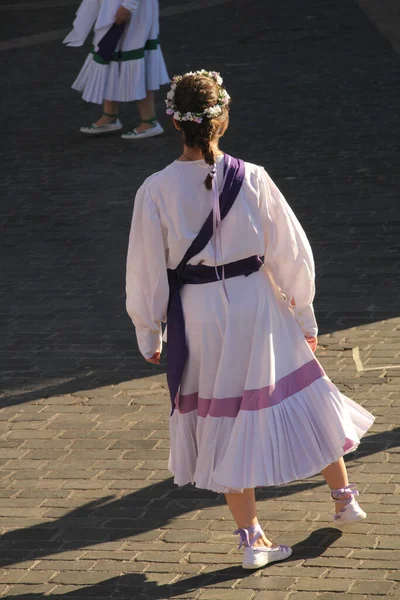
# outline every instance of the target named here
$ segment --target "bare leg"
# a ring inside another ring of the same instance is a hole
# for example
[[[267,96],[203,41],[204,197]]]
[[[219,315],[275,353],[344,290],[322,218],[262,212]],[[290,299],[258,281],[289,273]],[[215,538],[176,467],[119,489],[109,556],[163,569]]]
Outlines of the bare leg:
[[[345,463],[342,456],[337,462],[333,463],[327,467],[321,472],[326,481],[330,489],[336,489],[343,488],[347,486],[349,482],[348,481],[347,471]],[[342,507],[344,506],[344,502],[335,502],[336,512],[339,512]],[[344,500],[348,499],[350,497],[350,493],[343,496]]]
[[[118,111],[118,103],[114,101],[104,100],[103,105],[103,113],[106,113],[109,115],[117,115]],[[100,126],[108,124],[114,121],[116,117],[105,116],[107,115],[103,114],[99,120],[96,123],[97,126]]]
[[[156,118],[155,105],[155,95],[154,91],[148,90],[145,98],[137,101],[138,110],[142,121],[138,127],[135,129],[140,133],[152,127],[152,124],[147,123],[143,122],[151,119]]]
[[[243,489],[243,493],[233,493],[225,494],[226,500],[235,521],[239,528],[246,528],[258,524],[254,488]],[[269,539],[264,536],[255,542],[254,546],[276,547],[276,544],[272,543]]]

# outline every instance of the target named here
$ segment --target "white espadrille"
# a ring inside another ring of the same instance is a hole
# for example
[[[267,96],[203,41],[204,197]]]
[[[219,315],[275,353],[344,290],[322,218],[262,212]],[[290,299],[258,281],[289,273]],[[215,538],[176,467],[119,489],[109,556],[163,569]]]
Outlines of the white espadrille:
[[[339,512],[335,514],[333,518],[336,525],[345,525],[357,523],[365,519],[367,515],[361,508],[355,498],[359,493],[355,485],[356,484],[349,484],[348,486],[341,488],[331,490],[331,496],[333,501],[346,503]]]
[[[94,135],[105,134],[114,132],[118,131],[122,129],[122,124],[120,120],[116,117],[115,121],[99,126],[94,123],[92,125],[80,128],[80,132],[89,135]]]
[[[121,135],[121,139],[133,140],[137,140],[141,139],[148,138],[160,135],[164,133],[164,130],[157,120],[153,119],[141,122],[152,124],[152,126],[142,132],[138,132],[135,128],[131,131]]]
[[[247,528],[240,528],[233,533],[236,535],[240,535],[240,542],[238,549],[244,546],[244,555],[242,565],[243,569],[257,569],[265,566],[271,563],[284,560],[290,557],[292,553],[292,547],[281,545],[271,548],[260,546],[255,547],[251,546],[264,534],[259,524]]]

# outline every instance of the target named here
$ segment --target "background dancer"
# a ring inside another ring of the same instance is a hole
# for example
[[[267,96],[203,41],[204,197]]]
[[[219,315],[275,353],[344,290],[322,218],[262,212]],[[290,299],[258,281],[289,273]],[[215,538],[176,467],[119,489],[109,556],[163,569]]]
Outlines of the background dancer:
[[[77,12],[74,24],[74,28],[63,42],[70,46],[81,46],[92,28],[94,28],[93,48],[87,57],[81,70],[72,86],[76,90],[82,92],[82,97],[85,101],[103,105],[103,113],[99,120],[89,126],[81,127],[80,131],[89,135],[102,134],[122,130],[122,124],[118,116],[118,102],[128,102],[137,101],[141,122],[138,127],[120,137],[127,139],[137,139],[159,135],[164,132],[156,117],[154,98],[154,92],[163,84],[170,83],[159,42],[159,11],[158,0],[83,0]],[[120,26],[118,39],[113,52],[105,58],[99,47],[99,43],[115,24]]]

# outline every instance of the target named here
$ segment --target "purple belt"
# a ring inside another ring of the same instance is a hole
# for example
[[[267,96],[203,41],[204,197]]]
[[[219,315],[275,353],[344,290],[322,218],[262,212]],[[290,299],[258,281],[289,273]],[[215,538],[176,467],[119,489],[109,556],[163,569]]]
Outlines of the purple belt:
[[[259,270],[263,263],[263,257],[253,256],[217,267],[207,266],[202,264],[196,265],[187,264],[178,276],[175,270],[168,270],[168,277],[171,291],[176,285],[180,289],[185,284],[189,284],[193,285],[210,283],[221,280],[224,274],[225,279],[244,275],[247,276]]]
[[[229,278],[244,275],[248,275],[259,270],[263,261],[257,256],[250,257],[216,268],[203,265],[188,265],[188,261],[202,251],[211,239],[213,235],[213,220],[214,214],[212,210],[199,233],[190,246],[178,267],[174,270],[168,270],[168,277],[170,288],[170,293],[167,317],[168,329],[168,351],[167,378],[172,406],[171,411],[171,416],[175,408],[175,400],[178,393],[188,355],[186,340],[184,316],[180,294],[180,290],[184,284],[200,284],[214,282],[221,278]],[[244,162],[224,154],[224,164],[225,182],[219,198],[219,206],[222,220],[225,218],[237,197],[244,181],[245,169]]]

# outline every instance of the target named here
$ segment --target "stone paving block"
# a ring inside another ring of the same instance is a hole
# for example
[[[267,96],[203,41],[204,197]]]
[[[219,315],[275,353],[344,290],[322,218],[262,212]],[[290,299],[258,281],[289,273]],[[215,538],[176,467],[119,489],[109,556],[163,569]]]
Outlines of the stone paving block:
[[[167,543],[172,542],[184,543],[187,542],[193,542],[195,537],[196,543],[196,549],[198,544],[204,542],[209,542],[211,534],[211,532],[196,531],[195,536],[192,531],[188,530],[184,530],[182,531],[178,529],[177,531],[172,530],[168,530],[164,532],[162,539]],[[208,546],[209,550],[211,548]]]
[[[376,580],[385,579],[385,569],[381,567],[377,567],[373,569],[364,569],[360,568],[356,569],[349,569],[334,568],[327,574],[327,578],[333,577],[340,578],[356,579],[369,580]]]
[[[22,599],[25,595],[32,600],[38,600],[42,599],[45,595],[50,593],[55,586],[55,585],[51,583],[49,584],[41,584],[37,585],[33,584],[23,584],[11,585],[6,591],[7,597],[14,598]]]
[[[80,598],[79,593],[85,594],[85,588],[81,586],[76,585],[55,585],[51,590],[51,596],[49,597],[56,596],[65,596],[66,594],[70,594],[74,593],[74,598]]]
[[[72,442],[68,440],[54,439],[46,440],[48,439],[31,439],[31,436],[29,439],[25,439],[23,443],[22,449],[35,449],[39,451],[44,451],[45,449],[56,450],[66,450],[70,447]],[[2,446],[4,443],[2,441]]]
[[[29,439],[53,439],[57,437],[57,432],[45,429],[41,430],[29,431]],[[24,440],[28,437],[25,431],[20,430],[16,430],[9,433],[6,439],[15,440]]]
[[[157,563],[154,562],[150,563],[135,563],[139,569],[143,564],[143,569],[147,574],[147,571],[151,571],[153,573],[165,573],[180,574],[184,575],[189,574],[193,575],[198,574],[203,571],[203,567],[201,564],[195,565],[196,564],[166,563]]]
[[[200,596],[200,600],[252,600],[253,596],[253,592],[251,590],[247,590],[231,589],[227,590],[211,589],[206,589],[201,592]]]
[[[162,525],[163,529],[169,530],[170,529],[193,530],[198,530],[205,531],[211,529],[212,521],[200,519],[189,518],[180,520],[176,519],[172,519]],[[230,530],[229,525],[226,529]]]
[[[71,429],[65,431],[66,427],[60,429],[58,433],[56,431],[55,433],[60,439],[65,440],[75,440],[81,438],[79,437],[83,437],[86,439],[98,439],[103,437],[105,431],[99,431],[95,429],[89,430],[83,427],[81,430]]]
[[[103,485],[107,485],[107,489],[109,489],[111,493],[115,493],[122,490],[123,491],[140,490],[147,487],[148,482],[146,477],[138,479],[115,481],[115,480],[107,484],[107,483],[103,481]],[[98,478],[101,479],[101,477]]]
[[[295,561],[290,560],[290,562],[285,563],[285,562],[277,564],[272,564],[266,567],[261,575],[269,577],[273,576],[286,577],[324,577],[329,571],[329,569],[325,567],[304,566],[303,560]]]
[[[189,555],[188,551],[176,552],[168,550],[163,550],[162,552],[158,551],[149,551],[139,552],[139,553],[135,560],[141,562],[143,561],[152,563],[153,562],[177,563],[182,562],[187,562]]]
[[[324,592],[320,593],[322,594],[318,594],[318,599],[325,600],[338,600],[338,593]],[[356,594],[348,593],[350,594],[340,594],[340,600],[360,600],[360,596]],[[368,595],[368,600],[373,600],[375,599],[369,596]],[[295,598],[294,596],[294,600],[298,600]],[[292,600],[292,598],[289,599]]]
[[[117,572],[121,574],[132,573],[138,573],[143,572],[149,568],[150,563],[137,562],[125,561],[114,561],[116,560],[106,561],[102,560],[93,567],[92,571],[113,572],[113,573]]]
[[[336,540],[335,542],[335,546],[340,547],[352,547],[353,549],[360,548],[374,548],[378,547],[378,538],[373,536],[359,535],[351,535],[351,541],[345,536]]]
[[[177,575],[175,574],[169,574],[153,572],[150,570],[146,572],[146,583],[152,584],[156,584],[158,587],[162,586],[166,586],[176,581]],[[129,584],[130,592],[132,594],[131,586]]]
[[[377,547],[380,549],[388,549],[399,550],[400,548],[400,540],[397,536],[392,536],[384,537],[383,536],[379,539]]]
[[[42,570],[44,571],[25,571],[23,576],[19,582],[21,585],[28,584],[43,584],[50,583],[55,574],[55,572],[51,570],[46,570],[48,571]]]
[[[66,560],[62,554],[62,560],[40,560],[34,567],[33,571],[60,571],[64,570],[85,571],[89,570],[95,565],[95,561],[85,560],[76,560],[76,554],[78,553],[73,553],[70,560]]]
[[[86,572],[78,571],[62,571],[54,576],[52,580],[53,583],[63,584],[84,585],[91,585],[96,584],[102,582],[107,582],[112,576],[111,572],[103,573],[95,571]],[[115,576],[119,575],[119,570],[117,569],[114,575]]]
[[[49,489],[46,482],[46,491],[44,495],[42,489],[21,489],[23,490],[18,492],[14,489],[14,494],[18,493],[18,498],[40,499],[61,498],[65,498],[70,495],[70,491],[66,490],[54,489]],[[30,488],[32,483],[30,482]]]
[[[30,450],[26,449],[24,458],[28,460],[42,460],[48,458],[49,454],[48,450]],[[56,460],[61,458],[67,454],[64,450],[58,450],[52,449],[51,454],[52,459]]]
[[[29,471],[43,468],[48,465],[48,461],[41,461],[21,459],[9,459],[5,464],[5,468],[13,470],[25,470]]]
[[[338,578],[327,578],[323,579],[319,578],[314,579],[312,578],[299,578],[293,585],[293,590],[306,591],[316,591],[320,592],[324,591],[339,592],[346,592],[350,590],[351,580]]]
[[[272,591],[274,592],[266,591],[261,591],[263,592],[259,592],[255,595],[253,600],[285,600],[289,597],[287,592],[282,592]],[[306,600],[310,600],[310,596],[309,598]],[[296,598],[293,599],[296,600]],[[300,600],[302,599],[297,599]]]
[[[233,545],[231,544],[216,544],[212,546],[210,544],[206,543],[197,542],[197,534],[196,536],[196,543],[192,542],[193,543],[188,543],[184,545],[184,550],[188,552],[205,553],[209,553],[211,551],[216,554],[226,554],[232,551]]]
[[[360,580],[353,583],[351,587],[351,593],[356,594],[382,595],[383,596],[390,595],[391,591],[395,589],[395,583],[388,581],[370,581],[372,580],[364,581]]]
[[[0,584],[13,584],[17,583],[21,580],[25,573],[25,571],[23,570],[18,570],[15,569],[11,570],[4,570],[0,577]]]
[[[107,483],[103,481],[96,479],[91,479],[87,480],[79,478],[80,479],[72,479],[67,481],[63,483],[63,488],[67,490],[74,490],[78,491],[83,490],[103,490],[107,488]],[[46,484],[48,484],[51,482],[47,479]],[[59,481],[57,478],[55,482]]]
[[[224,554],[224,555],[213,554],[210,552],[209,554],[192,552],[194,553],[190,553],[189,560],[190,564],[201,564],[205,565],[210,564],[226,564],[235,565],[240,564],[242,560],[242,556],[228,555]]]
[[[0,448],[0,459],[16,459],[20,458],[25,455],[27,455],[28,451],[27,449],[11,448]]]
[[[238,585],[238,589],[254,589],[283,590],[287,590],[291,589],[296,580],[295,577],[287,577],[265,576],[263,577],[251,576],[243,579]]]
[[[286,596],[284,600],[315,600],[320,597],[320,593],[316,592],[315,593],[311,592],[299,592],[293,591],[295,592],[290,592],[286,593]],[[345,595],[341,594],[340,598],[341,598],[345,597],[345,600],[354,600],[352,599],[348,599],[344,596],[347,596]],[[337,600],[337,598],[334,599]]]

